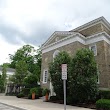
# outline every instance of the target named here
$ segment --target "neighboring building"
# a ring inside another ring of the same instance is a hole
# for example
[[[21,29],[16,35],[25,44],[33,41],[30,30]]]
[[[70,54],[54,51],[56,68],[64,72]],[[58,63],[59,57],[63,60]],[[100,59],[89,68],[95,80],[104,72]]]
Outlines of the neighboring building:
[[[9,81],[9,77],[11,77],[14,73],[15,75],[15,69],[10,68],[6,68],[6,72],[7,78],[6,77],[7,81],[6,86],[5,93],[9,93],[11,91],[11,87],[13,83],[14,82]],[[0,73],[2,74],[3,67],[0,67]]]
[[[83,48],[87,48],[91,49],[94,53],[94,54],[97,64],[99,70],[98,79],[98,83],[100,88],[110,88],[110,25],[108,21],[103,17],[101,17],[99,18],[94,20],[79,27],[69,31],[62,31],[54,32],[50,37],[42,46],[42,59],[41,78],[41,86],[50,88],[52,96],[53,92],[52,88],[53,89],[49,76],[48,67],[48,63],[52,61],[53,61],[53,59],[60,51],[64,51],[68,52],[71,56],[75,55],[77,50]]]

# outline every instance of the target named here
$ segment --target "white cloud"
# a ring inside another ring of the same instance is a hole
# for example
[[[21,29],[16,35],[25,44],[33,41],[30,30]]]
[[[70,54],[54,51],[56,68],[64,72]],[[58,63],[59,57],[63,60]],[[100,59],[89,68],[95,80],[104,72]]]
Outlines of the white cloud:
[[[109,21],[110,21],[110,17],[109,13],[110,7],[110,1],[108,0],[59,0],[1,0],[0,7],[0,34],[3,36],[0,36],[0,51],[4,54],[0,56],[2,58],[0,62],[4,62],[6,57],[7,58],[9,53],[11,53],[11,54],[19,47],[27,43],[33,45],[31,44],[35,45],[36,44],[37,46],[45,41],[50,35],[53,31],[62,30],[70,30],[85,23],[98,17],[103,16]],[[19,43],[15,45],[13,43]],[[16,42],[13,41],[15,40]]]
[[[2,35],[0,35],[0,54],[1,52],[0,57],[0,64],[2,64],[6,62],[9,62],[9,54],[14,54],[14,51],[15,53],[17,49],[21,47],[21,45],[11,45],[6,42],[4,41],[6,40],[4,40]]]

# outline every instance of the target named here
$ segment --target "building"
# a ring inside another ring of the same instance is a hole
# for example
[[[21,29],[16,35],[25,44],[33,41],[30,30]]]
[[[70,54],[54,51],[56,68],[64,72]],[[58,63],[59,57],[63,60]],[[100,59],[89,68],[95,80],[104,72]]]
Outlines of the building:
[[[104,17],[100,17],[81,26],[72,30],[68,31],[58,31],[53,33],[50,37],[42,46],[42,59],[41,78],[41,86],[50,88],[51,92],[51,96],[53,93],[53,88],[49,77],[48,68],[48,63],[54,60],[52,59],[61,51],[65,51],[69,53],[71,55],[75,55],[76,51],[79,49],[83,48],[87,48],[91,49],[94,53],[95,58],[99,69],[98,82],[99,87],[102,88],[110,88],[110,24]]]
[[[5,93],[9,93],[11,90],[11,86],[13,82],[9,81],[9,79],[14,73],[15,75],[15,69],[10,68],[6,68],[6,72],[7,78],[6,76],[7,81],[6,82],[6,86]],[[2,74],[3,67],[0,67],[0,73]]]

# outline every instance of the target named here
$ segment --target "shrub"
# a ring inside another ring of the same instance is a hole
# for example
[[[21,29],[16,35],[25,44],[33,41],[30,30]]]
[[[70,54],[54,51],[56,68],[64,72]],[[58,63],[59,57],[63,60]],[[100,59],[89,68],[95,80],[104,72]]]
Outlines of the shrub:
[[[67,100],[66,98],[67,104],[72,104],[73,102],[73,98],[71,96],[67,96]]]
[[[28,95],[30,91],[30,88],[23,88],[22,91],[25,96],[29,96]]]
[[[16,96],[19,98],[24,97],[24,94],[22,93],[20,93]]]
[[[104,99],[110,99],[110,90],[100,90],[99,93],[100,97]]]
[[[56,94],[56,95],[59,99],[63,99],[63,95],[64,97],[63,92],[63,82],[61,76],[62,72],[61,71],[61,65],[63,64],[67,64],[68,67],[70,67],[70,64],[71,58],[67,52],[63,51],[61,52],[54,58],[54,62],[52,61],[49,65],[49,71],[52,83],[54,91]],[[67,82],[67,87],[68,89],[68,81],[70,80],[65,81]],[[68,90],[67,88],[67,94],[69,93]],[[69,73],[68,71],[68,75],[69,77]]]
[[[110,110],[110,100],[106,99],[101,99],[96,102],[96,106],[97,110]]]
[[[37,87],[37,95],[40,97],[42,97],[42,88],[41,87]]]
[[[45,96],[47,94],[49,94],[50,90],[46,88],[44,89],[43,90],[42,95]]]
[[[55,96],[50,96],[50,100],[49,98],[50,101],[55,101],[59,99]]]
[[[70,74],[68,79],[70,80],[69,82],[70,92],[70,96],[74,97],[76,99],[80,102],[84,102],[85,103],[92,100],[95,100],[97,93],[98,89],[97,91],[97,67],[95,59],[93,53],[88,49],[80,49],[80,51],[79,49],[74,57],[73,57],[70,68]]]
[[[28,99],[32,99],[32,94],[28,94]]]
[[[34,93],[37,94],[37,88],[31,88],[30,90],[30,94]]]

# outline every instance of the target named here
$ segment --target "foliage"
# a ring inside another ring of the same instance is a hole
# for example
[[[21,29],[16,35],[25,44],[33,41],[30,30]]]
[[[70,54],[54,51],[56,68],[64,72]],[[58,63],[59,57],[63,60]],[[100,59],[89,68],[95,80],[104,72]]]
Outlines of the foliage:
[[[49,65],[49,71],[52,83],[52,84],[54,88],[54,90],[56,94],[59,99],[63,99],[63,82],[61,76],[62,72],[61,74],[61,65],[63,64],[67,64],[69,68],[69,66],[71,61],[71,59],[68,53],[63,51],[64,52],[60,52],[55,58],[53,63],[52,61]],[[68,80],[67,79],[67,84],[68,84]],[[68,89],[68,85],[67,86]],[[69,73],[68,74],[69,76]],[[67,92],[68,94],[68,91]]]
[[[0,75],[0,92],[3,92],[4,88],[4,83],[2,77],[2,75]]]
[[[49,98],[50,101],[54,101],[58,100],[56,96],[50,96],[50,100]]]
[[[100,97],[104,99],[110,99],[110,90],[100,90],[99,93]]]
[[[38,92],[37,88],[31,88],[30,90],[30,94],[34,93],[37,94]]]
[[[23,87],[22,92],[25,96],[29,96],[28,95],[30,92],[30,88],[24,88]]]
[[[97,110],[100,110],[98,109],[103,110],[110,110],[110,100],[106,99],[101,99],[96,102],[96,106]]]
[[[7,75],[6,74],[7,70],[6,72],[6,66],[4,65],[2,65],[2,73],[0,75],[0,92],[4,92],[7,80],[6,79]]]
[[[46,88],[44,89],[43,90],[42,94],[44,97],[47,93],[49,96],[50,90]]]
[[[11,62],[10,67],[16,69],[17,73],[16,71],[15,75],[12,76],[12,78],[10,78],[14,83],[18,83],[18,81],[16,81],[16,80],[18,76],[20,77],[23,76],[22,79],[23,82],[23,78],[26,77],[26,72],[28,71],[33,74],[36,75],[37,79],[37,81],[40,81],[41,65],[41,53],[40,49],[36,50],[35,50],[33,46],[29,45],[24,45],[24,46],[16,51],[14,55],[9,54],[11,55],[9,55],[10,57]],[[17,74],[19,73],[19,75]],[[21,83],[23,83],[22,81]]]
[[[38,83],[37,75],[31,74],[29,75],[28,76],[24,78],[23,83],[24,84],[26,88],[31,88],[39,86],[38,85],[37,81]]]
[[[30,97],[30,94],[32,95],[32,93],[35,93],[35,96],[37,100],[41,95],[42,92],[41,92],[41,88],[40,87],[32,88],[30,89],[30,92],[29,94],[28,97]],[[41,92],[41,93],[40,92]]]
[[[17,84],[22,85],[23,83],[24,78],[27,76],[27,66],[26,62],[21,60],[22,61],[18,61],[16,64],[16,71],[15,75],[16,81]]]
[[[16,96],[19,98],[24,97],[24,94],[22,93],[20,93]]]
[[[70,78],[69,86],[70,84],[70,95],[74,97],[73,98],[78,100],[80,102],[86,102],[90,100],[94,100],[96,98],[97,90],[97,68],[93,53],[88,49],[80,49],[82,50],[78,50],[76,54],[72,60],[70,71],[69,80]]]

